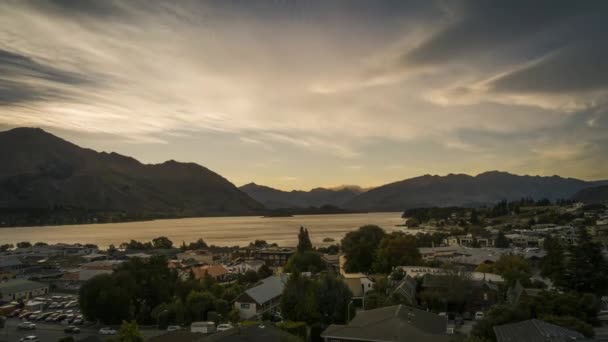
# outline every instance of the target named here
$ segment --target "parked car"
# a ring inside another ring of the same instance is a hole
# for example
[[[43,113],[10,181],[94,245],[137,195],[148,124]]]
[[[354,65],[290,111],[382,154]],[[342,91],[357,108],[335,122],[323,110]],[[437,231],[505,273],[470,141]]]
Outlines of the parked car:
[[[8,317],[18,317],[21,313],[24,310],[20,309],[17,309],[15,310],[8,315]]]
[[[99,330],[99,333],[102,335],[114,335],[116,334],[116,330],[112,328],[108,327],[104,327]]]
[[[81,318],[75,318],[73,322],[71,323],[77,325],[82,325],[84,322],[85,321]]]
[[[477,311],[475,314],[475,320],[482,320],[484,317],[484,313],[480,311]]]
[[[36,324],[33,323],[28,321],[24,321],[24,322],[19,323],[17,327],[19,328],[17,329],[32,330],[36,329]]]
[[[37,336],[31,335],[20,339],[20,342],[40,342],[40,341]]]
[[[230,324],[219,324],[216,329],[219,332],[229,330],[233,328],[234,327]]]
[[[80,333],[80,328],[79,328],[75,326],[69,326],[64,329],[65,334],[66,333],[71,333],[75,334]]]
[[[169,332],[181,330],[181,327],[176,325],[171,325],[173,326],[168,326],[166,330],[168,331],[166,332]]]
[[[55,320],[57,316],[57,315],[58,314],[54,313],[52,314],[45,319],[45,322],[51,322],[55,321]]]
[[[27,318],[31,313],[31,312],[25,310],[23,311],[19,314],[18,318],[21,319]]]

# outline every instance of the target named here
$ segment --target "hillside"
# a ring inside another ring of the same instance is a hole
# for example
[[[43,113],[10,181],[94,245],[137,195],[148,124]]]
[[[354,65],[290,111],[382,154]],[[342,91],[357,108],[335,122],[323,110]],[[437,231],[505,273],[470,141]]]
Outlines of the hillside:
[[[572,199],[578,201],[585,203],[593,204],[600,203],[604,203],[608,202],[608,185],[599,185],[601,186],[589,187],[591,188],[582,189],[572,196]]]
[[[151,165],[143,164],[132,158],[113,153],[98,152],[80,147],[39,129],[29,128],[18,128],[0,133],[0,208],[2,213],[37,211],[49,212],[70,209],[91,212],[103,212],[120,213],[127,217],[171,217],[250,214],[258,212],[263,207],[221,176],[197,164],[172,161]]]
[[[569,198],[574,194],[582,189],[596,185],[597,183],[556,176],[547,177],[535,176],[520,176],[504,172],[492,171],[473,176],[462,174],[451,174],[446,176],[426,175],[380,186],[360,195],[345,203],[346,208],[356,210],[395,211],[418,207],[449,206],[474,206],[495,203],[503,199],[512,200],[528,197],[536,199],[548,198],[552,200]]]
[[[319,207],[326,205],[331,205],[341,207],[348,201],[364,191],[357,187],[342,187],[334,189],[320,188],[316,188],[309,191],[284,191],[253,183],[249,183],[240,187],[241,190],[268,208],[274,209],[279,208],[298,208]]]

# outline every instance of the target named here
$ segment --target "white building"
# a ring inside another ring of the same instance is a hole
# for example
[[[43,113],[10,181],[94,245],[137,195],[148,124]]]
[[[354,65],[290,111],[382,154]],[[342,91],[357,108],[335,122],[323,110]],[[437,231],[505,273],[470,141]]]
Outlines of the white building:
[[[234,306],[239,310],[241,319],[249,319],[261,314],[275,310],[280,304],[281,296],[286,282],[288,278],[287,275],[276,275],[263,279],[260,284],[247,290],[237,297]]]
[[[49,290],[48,284],[41,283],[22,279],[12,279],[1,283],[0,284],[0,292],[1,300],[7,302],[23,299],[27,299],[48,294]]]

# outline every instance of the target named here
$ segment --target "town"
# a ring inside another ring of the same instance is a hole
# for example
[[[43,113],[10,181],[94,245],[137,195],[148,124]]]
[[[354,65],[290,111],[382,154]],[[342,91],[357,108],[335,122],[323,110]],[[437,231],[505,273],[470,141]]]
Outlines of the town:
[[[209,245],[203,240],[177,243],[163,236],[144,242],[131,240],[102,250],[93,244],[55,244],[23,242],[1,245],[0,268],[1,313],[4,334],[9,340],[40,341],[103,341],[109,338],[124,341],[367,341],[535,341],[548,336],[563,340],[589,341],[608,339],[608,281],[608,208],[603,204],[587,205],[575,202],[522,199],[479,208],[424,208],[405,210],[402,231],[387,233],[382,227],[367,225],[346,234],[343,239],[322,247],[313,247],[307,228],[300,227],[297,246],[281,246],[262,240],[254,240],[247,246],[221,247]]]

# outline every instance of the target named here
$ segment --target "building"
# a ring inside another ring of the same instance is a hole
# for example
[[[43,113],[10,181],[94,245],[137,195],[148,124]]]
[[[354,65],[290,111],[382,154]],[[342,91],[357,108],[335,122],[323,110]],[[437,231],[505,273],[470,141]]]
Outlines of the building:
[[[591,341],[584,337],[581,333],[568,329],[541,320],[533,319],[525,321],[497,326],[493,328],[496,335],[497,342],[555,342],[578,341]]]
[[[393,291],[394,294],[400,296],[404,299],[409,303],[413,305],[417,304],[416,294],[417,296],[417,284],[416,280],[408,275],[407,275],[399,282],[398,282]]]
[[[462,286],[466,283],[466,288],[462,287],[461,291],[466,291],[467,295],[457,299],[446,299],[444,304],[445,306],[445,311],[459,311],[462,309],[469,311],[484,311],[499,302],[499,289],[497,285],[491,282],[483,280],[469,280],[465,283],[460,282],[460,277],[455,278],[451,275],[436,275],[428,274],[423,277],[420,296],[422,302],[427,301],[428,305],[439,296],[439,298],[449,298],[451,290],[453,286]]]
[[[39,296],[43,296],[49,293],[49,288],[48,284],[41,283],[22,279],[12,279],[1,283],[0,284],[0,294],[2,301],[8,302],[18,300],[33,298]]]
[[[368,291],[372,290],[374,286],[374,282],[363,273],[342,273],[342,279],[347,285],[353,294],[353,298],[362,298]]]
[[[247,260],[234,264],[236,265],[230,267],[230,270],[234,273],[244,273],[248,271],[251,271],[258,272],[260,268],[264,265],[265,265],[264,261],[260,260]]]
[[[65,272],[63,276],[62,275],[62,280],[69,282],[84,282],[98,275],[105,274],[112,274],[119,265],[125,261],[121,260],[99,260],[88,263],[83,264],[79,268]]]
[[[224,279],[228,273],[228,271],[224,266],[220,265],[206,265],[204,266],[196,267],[192,267],[191,269],[194,275],[195,279],[200,279],[204,278],[206,274],[207,274],[214,279],[220,281]]]
[[[348,325],[330,325],[321,335],[325,342],[342,342],[347,341],[370,342],[408,342],[412,341],[421,342],[445,342],[450,341],[450,337],[447,333],[447,317],[403,305],[396,305],[365,311],[359,312]]]
[[[182,253],[178,253],[175,257],[179,260],[184,261],[192,260],[200,264],[207,264],[209,265],[214,264],[214,254],[206,250],[198,250],[194,251],[187,251]]]
[[[253,250],[253,254],[252,257],[263,261],[270,267],[284,267],[289,259],[295,252],[295,248],[281,247],[268,247],[270,248],[257,249]]]
[[[286,275],[276,275],[263,279],[258,285],[247,290],[237,297],[234,304],[235,308],[239,310],[241,319],[249,319],[267,312],[271,312],[279,306],[281,297],[285,284],[288,279]]]
[[[518,280],[515,285],[507,290],[507,302],[510,304],[517,304],[522,301],[532,298],[537,297],[544,291],[542,289],[532,288],[524,288]]]

